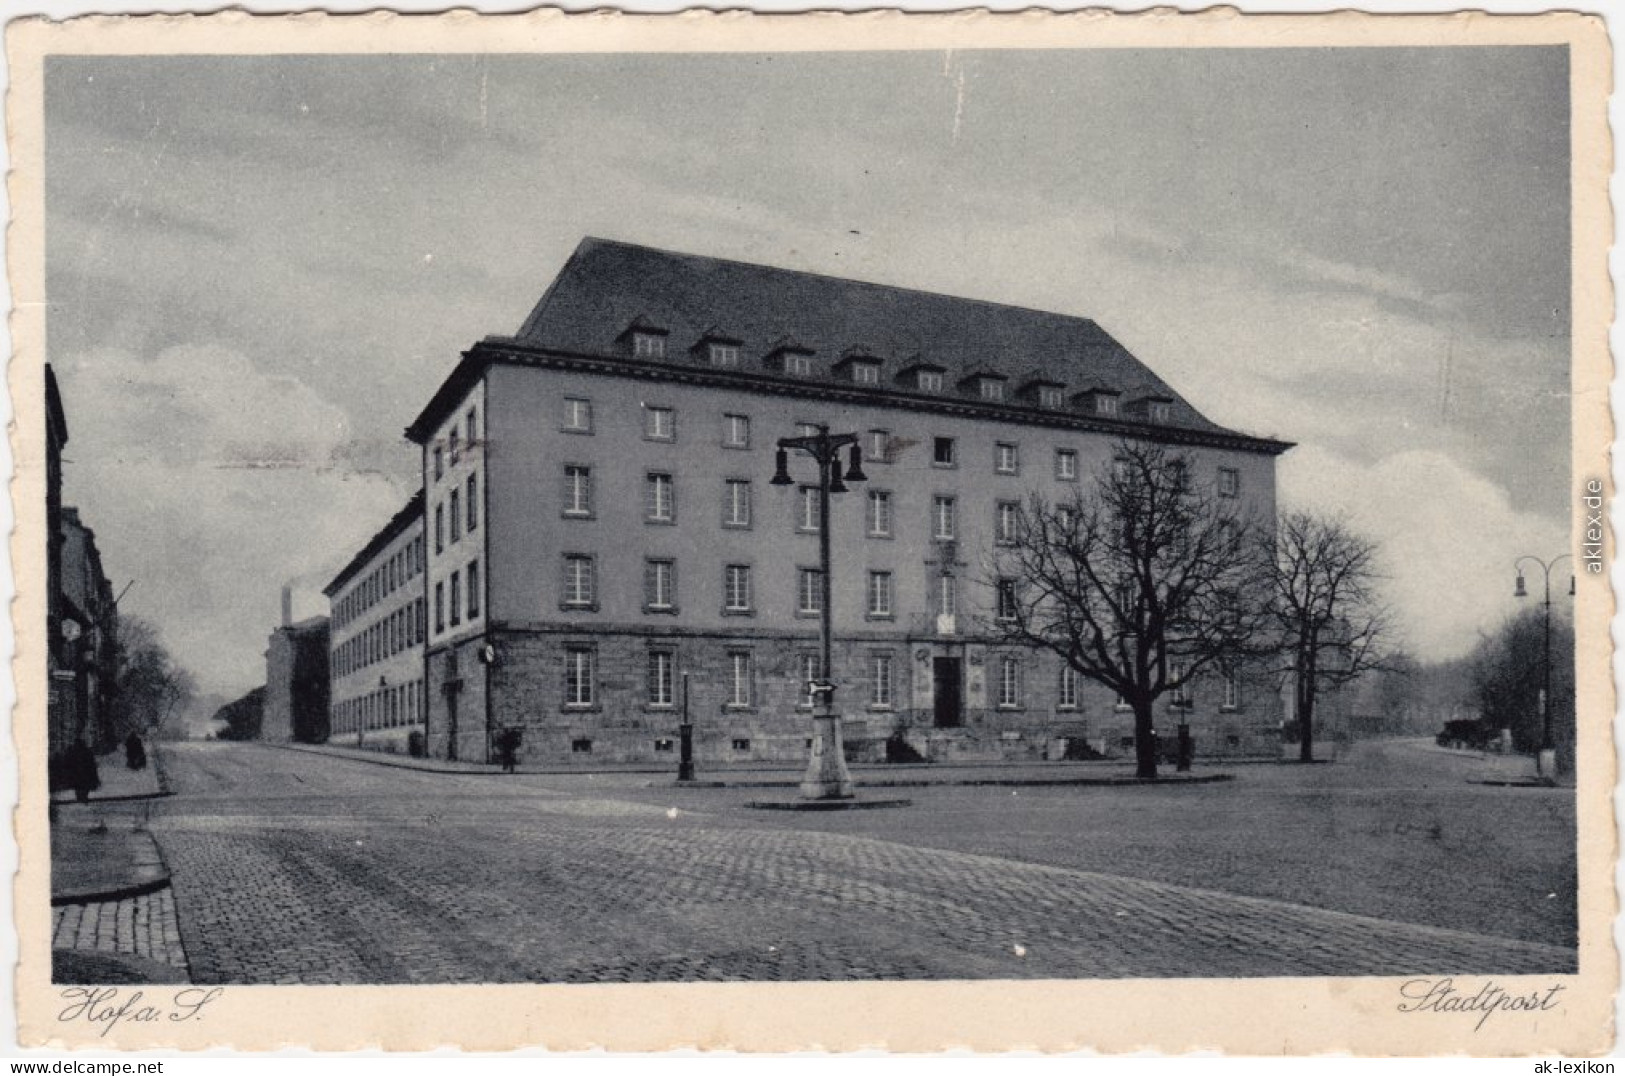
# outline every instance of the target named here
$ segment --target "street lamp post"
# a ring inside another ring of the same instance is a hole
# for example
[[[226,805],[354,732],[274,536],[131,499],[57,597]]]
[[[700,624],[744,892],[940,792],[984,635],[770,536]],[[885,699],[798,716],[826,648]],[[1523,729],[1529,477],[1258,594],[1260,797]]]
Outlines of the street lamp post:
[[[1529,555],[1520,556],[1514,561],[1517,574],[1515,596],[1520,598],[1528,596],[1522,566],[1524,561],[1531,561],[1542,568],[1544,586],[1543,601],[1543,678],[1539,699],[1542,724],[1542,736],[1541,747],[1537,755],[1537,776],[1551,781],[1556,777],[1555,748],[1551,714],[1551,569],[1563,560],[1572,559],[1569,554],[1562,554],[1548,561]],[[1574,582],[1571,576],[1570,594],[1574,594]]]
[[[820,680],[808,686],[817,698],[811,756],[800,789],[802,798],[816,800],[848,799],[854,795],[852,781],[844,759],[840,715],[834,711],[833,700],[835,685],[832,679],[832,616],[830,495],[847,491],[846,483],[867,481],[861,466],[861,450],[856,433],[831,435],[826,425],[816,425],[817,434],[781,439],[777,442],[776,469],[771,485],[784,486],[795,484],[788,472],[788,452],[794,450],[812,457],[819,469],[818,488],[821,620],[821,653]],[[850,446],[849,466],[842,475],[839,451]]]

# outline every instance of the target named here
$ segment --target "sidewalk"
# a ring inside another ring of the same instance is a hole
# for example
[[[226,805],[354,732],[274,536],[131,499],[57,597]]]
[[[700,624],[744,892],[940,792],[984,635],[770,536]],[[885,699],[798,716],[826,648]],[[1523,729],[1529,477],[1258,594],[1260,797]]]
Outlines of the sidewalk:
[[[132,771],[127,766],[122,748],[97,758],[100,788],[90,794],[92,803],[146,799],[169,794],[160,752],[156,744],[148,745],[147,765],[143,770]],[[77,804],[72,789],[62,789],[51,793],[52,804]]]
[[[852,764],[848,767],[858,785],[869,789],[958,785],[1110,785],[1146,783],[1135,777],[1132,761],[1112,760],[1084,762],[1034,761],[934,763],[926,764]],[[424,758],[338,746],[283,743],[264,746],[422,772],[504,776],[498,765]],[[701,767],[691,788],[771,788],[798,786],[805,766],[797,764]],[[664,765],[640,764],[595,764],[592,768],[533,765],[519,765],[516,774],[577,778],[585,780],[643,775],[660,784],[667,780],[675,786],[676,762]],[[1180,774],[1165,765],[1156,784],[1204,783],[1233,780],[1232,776],[1201,767],[1194,773]]]

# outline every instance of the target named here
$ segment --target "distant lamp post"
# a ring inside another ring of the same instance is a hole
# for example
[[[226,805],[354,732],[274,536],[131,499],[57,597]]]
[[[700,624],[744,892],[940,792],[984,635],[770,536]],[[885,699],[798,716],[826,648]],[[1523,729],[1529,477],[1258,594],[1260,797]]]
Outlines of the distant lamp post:
[[[867,481],[861,465],[861,451],[856,434],[830,435],[827,426],[817,425],[815,435],[780,439],[777,443],[776,470],[770,484],[784,487],[795,484],[788,472],[788,454],[793,450],[811,456],[819,468],[818,484],[821,617],[821,679],[808,685],[811,693],[816,697],[813,742],[807,770],[800,787],[802,798],[816,800],[848,799],[854,797],[853,784],[844,759],[840,715],[834,711],[833,698],[836,686],[832,678],[832,619],[830,494],[847,492],[847,484]],[[850,447],[849,463],[843,476],[839,454],[841,449]]]
[[[1551,570],[1564,559],[1572,560],[1569,554],[1563,554],[1548,561],[1529,555],[1519,556],[1514,563],[1517,570],[1515,597],[1528,597],[1522,565],[1529,560],[1543,569],[1543,678],[1539,699],[1542,727],[1542,741],[1537,757],[1537,775],[1547,780],[1554,780],[1556,775],[1555,745],[1551,713],[1551,687],[1552,671],[1551,648]],[[1571,574],[1569,589],[1570,597],[1575,593],[1574,579]]]

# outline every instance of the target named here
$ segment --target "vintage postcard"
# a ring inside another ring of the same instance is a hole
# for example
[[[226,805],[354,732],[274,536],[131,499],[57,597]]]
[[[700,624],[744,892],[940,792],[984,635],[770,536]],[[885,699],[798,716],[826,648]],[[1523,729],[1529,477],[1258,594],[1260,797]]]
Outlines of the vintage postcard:
[[[7,30],[16,656],[18,1032],[25,1047],[824,1049],[1591,1055],[1611,1048],[1616,983],[1611,648],[1608,39],[1596,18],[1189,15],[562,15],[125,18],[14,22]]]

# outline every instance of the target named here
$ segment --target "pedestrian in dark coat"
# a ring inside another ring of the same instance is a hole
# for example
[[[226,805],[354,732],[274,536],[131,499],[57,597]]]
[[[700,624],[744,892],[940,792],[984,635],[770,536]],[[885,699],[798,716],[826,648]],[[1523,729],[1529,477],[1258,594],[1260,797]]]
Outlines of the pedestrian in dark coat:
[[[143,742],[138,733],[132,731],[125,740],[124,744],[127,766],[130,770],[137,771],[143,770],[148,762]]]
[[[68,749],[64,762],[68,783],[74,790],[77,801],[81,803],[88,802],[91,792],[100,787],[99,775],[95,755],[81,737]]]
[[[497,745],[500,762],[505,773],[515,773],[517,758],[517,752],[521,743],[521,734],[518,729],[509,728],[503,730],[497,737]]]

